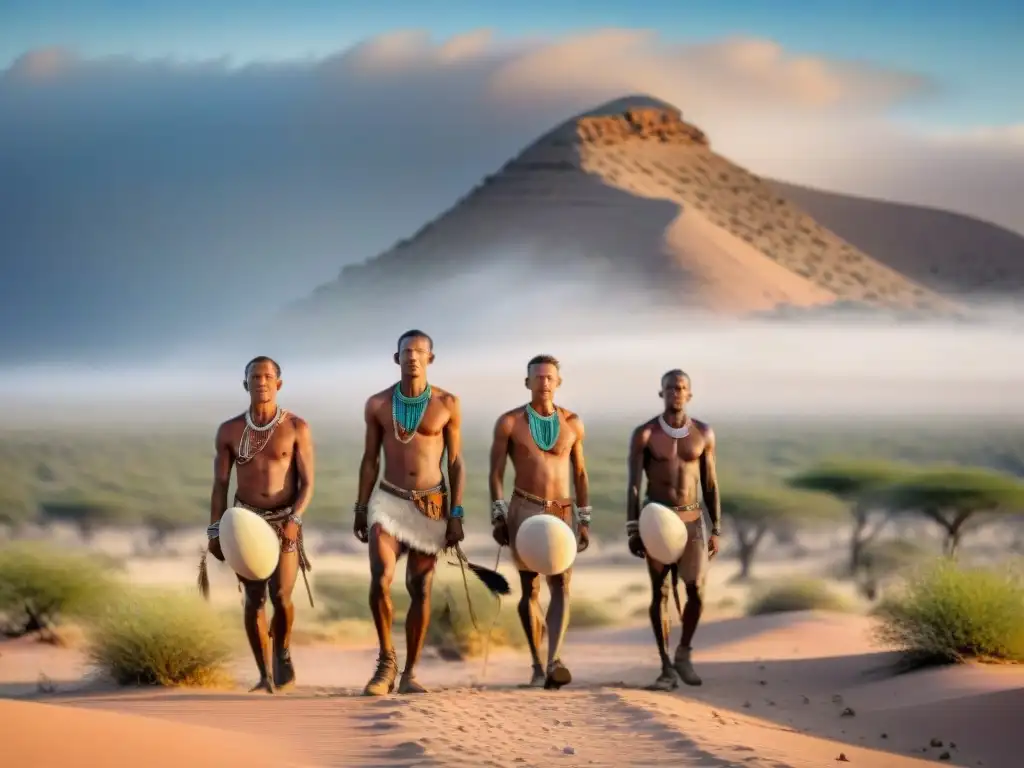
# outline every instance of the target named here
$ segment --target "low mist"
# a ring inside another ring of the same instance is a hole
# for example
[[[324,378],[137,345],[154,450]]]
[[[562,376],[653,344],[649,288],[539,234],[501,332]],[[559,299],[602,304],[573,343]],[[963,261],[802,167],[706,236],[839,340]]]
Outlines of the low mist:
[[[165,351],[160,359],[94,367],[49,365],[0,370],[0,388],[10,425],[39,428],[77,423],[115,427],[142,424],[167,428],[214,424],[244,410],[248,399],[241,386],[245,362],[257,354],[270,354],[284,366],[280,404],[313,421],[359,424],[365,397],[392,384],[399,375],[392,358],[398,334],[415,326],[434,336],[436,357],[429,380],[461,396],[467,430],[488,430],[496,416],[526,400],[525,365],[534,354],[549,353],[561,359],[564,382],[556,401],[580,413],[587,422],[644,418],[659,412],[659,376],[669,369],[681,368],[691,375],[694,393],[691,414],[714,421],[756,418],[825,418],[930,417],[940,420],[967,417],[1024,417],[1024,355],[1020,354],[1021,315],[1010,310],[975,313],[971,321],[735,320],[679,310],[651,309],[628,290],[611,291],[605,280],[586,285],[495,267],[462,278],[420,300],[383,295],[375,312],[342,314],[333,323],[317,320],[318,353],[302,335],[257,335],[214,344],[186,343]]]

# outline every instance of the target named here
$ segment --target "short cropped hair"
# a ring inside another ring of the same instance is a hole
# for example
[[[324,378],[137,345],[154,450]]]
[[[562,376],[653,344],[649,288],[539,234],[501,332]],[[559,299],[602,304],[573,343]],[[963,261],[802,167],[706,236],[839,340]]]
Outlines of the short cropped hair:
[[[664,388],[667,382],[670,378],[679,377],[684,378],[688,384],[692,384],[689,375],[680,369],[672,369],[663,374],[661,378],[661,386]]]
[[[426,333],[417,329],[411,329],[399,336],[396,348],[400,352],[403,341],[414,338],[423,338],[427,340],[431,351],[433,351],[433,339]]]
[[[560,363],[555,356],[544,354],[533,356],[527,364],[527,374],[529,375],[533,366],[544,364],[549,364],[555,367],[555,369],[560,371]]]
[[[247,381],[252,367],[261,363],[271,363],[275,369],[276,375],[279,379],[281,376],[281,366],[273,359],[267,356],[257,356],[251,360],[246,364],[244,374]]]

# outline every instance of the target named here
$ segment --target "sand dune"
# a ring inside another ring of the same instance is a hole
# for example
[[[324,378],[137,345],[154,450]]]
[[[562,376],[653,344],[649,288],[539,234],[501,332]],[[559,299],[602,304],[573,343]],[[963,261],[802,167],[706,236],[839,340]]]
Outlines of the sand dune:
[[[302,766],[287,749],[269,739],[252,735],[244,736],[214,727],[186,726],[165,720],[99,710],[0,700],[4,765],[31,766],[35,768],[112,768],[116,766],[145,766],[149,768],[179,768],[186,766],[209,768],[249,768]],[[208,713],[207,726],[215,724],[226,714],[215,710]]]
[[[771,182],[781,195],[797,204],[819,222],[872,257],[933,290],[957,297],[1000,298],[1018,298],[1024,289],[1024,236],[995,225],[952,212],[832,193],[779,182]]]
[[[432,656],[424,661],[421,679],[434,690],[429,696],[369,699],[356,695],[372,667],[374,648],[298,647],[294,653],[301,684],[295,692],[279,696],[158,690],[122,691],[103,687],[32,697],[50,704],[0,701],[0,723],[17,725],[12,753],[16,764],[55,765],[84,748],[79,734],[90,733],[118,743],[104,766],[133,766],[154,742],[162,745],[159,756],[145,765],[198,764],[215,748],[251,765],[454,766],[763,766],[771,768],[831,765],[843,755],[852,765],[903,768],[941,759],[953,765],[1009,768],[1018,765],[1024,737],[1010,719],[1024,700],[1024,670],[974,666],[938,669],[893,677],[885,666],[894,656],[870,645],[871,620],[858,616],[805,613],[708,622],[699,632],[695,659],[706,685],[669,694],[644,691],[656,672],[656,656],[647,626],[571,632],[565,656],[577,679],[571,687],[557,693],[520,689],[529,664],[523,654],[505,650],[492,654],[485,670],[482,661],[450,663]],[[19,669],[34,652],[39,667],[66,666],[73,651],[18,645]],[[63,734],[59,750],[44,739],[56,725]],[[250,675],[248,659],[238,659],[243,680]],[[52,762],[33,762],[36,751]],[[62,762],[66,765],[97,765],[101,763]]]
[[[945,311],[958,305],[921,283],[924,276],[934,275],[921,241],[910,235],[917,221],[901,228],[899,217],[885,219],[894,237],[864,241],[880,245],[884,259],[828,228],[772,185],[715,153],[701,130],[683,121],[676,107],[643,96],[614,101],[574,118],[540,138],[436,220],[365,264],[345,267],[338,281],[319,288],[298,314],[348,310],[387,287],[389,291],[440,277],[499,264],[520,269],[540,268],[546,277],[605,287],[600,309],[625,308],[640,303],[740,315],[785,306],[806,307],[842,301],[874,306]],[[857,226],[846,226],[843,210],[826,206],[836,227],[849,234],[872,224],[859,212],[852,214]],[[962,270],[942,274],[967,279]]]

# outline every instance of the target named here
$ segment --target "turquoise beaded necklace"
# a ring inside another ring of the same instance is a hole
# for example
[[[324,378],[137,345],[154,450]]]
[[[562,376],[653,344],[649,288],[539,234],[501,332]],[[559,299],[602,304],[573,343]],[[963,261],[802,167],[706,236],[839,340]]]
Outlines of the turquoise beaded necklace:
[[[528,421],[531,435],[536,445],[544,451],[550,451],[558,441],[560,426],[557,409],[549,416],[541,416],[531,405],[527,404]]]
[[[415,397],[407,397],[400,392],[400,382],[394,386],[392,401],[392,414],[396,438],[405,443],[411,442],[423,418],[432,393],[429,382],[421,394]],[[399,429],[409,438],[404,440],[399,434]]]

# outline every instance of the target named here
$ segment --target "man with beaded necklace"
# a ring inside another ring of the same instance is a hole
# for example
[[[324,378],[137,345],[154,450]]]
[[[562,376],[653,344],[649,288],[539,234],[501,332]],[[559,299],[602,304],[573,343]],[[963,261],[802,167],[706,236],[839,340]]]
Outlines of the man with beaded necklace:
[[[664,403],[663,413],[634,429],[629,448],[626,528],[629,550],[634,556],[646,558],[652,590],[649,613],[663,670],[651,688],[658,690],[675,689],[680,681],[695,687],[703,683],[691,663],[691,643],[702,613],[703,585],[709,560],[718,553],[721,533],[721,509],[716,464],[716,438],[710,425],[687,416],[686,406],[692,397],[690,378],[685,372],[675,369],[663,374],[659,395]],[[688,529],[687,545],[679,561],[668,566],[647,557],[639,532],[639,514],[647,500],[674,509]],[[668,655],[669,631],[669,573],[674,592],[679,575],[685,584],[686,603],[681,612],[682,636],[673,658]],[[699,493],[702,497],[712,525],[706,542]],[[641,504],[641,484],[645,473],[647,479],[646,500]]]
[[[225,560],[219,542],[219,522],[226,510],[232,467],[235,467],[237,485],[234,504],[259,514],[277,531],[282,546],[278,566],[268,580],[251,581],[238,577],[245,593],[244,626],[261,678],[252,691],[262,690],[270,693],[295,684],[295,675],[289,649],[294,610],[291,596],[300,570],[303,576],[310,567],[302,540],[302,517],[312,500],[314,487],[314,449],[310,427],[304,420],[277,405],[277,394],[282,385],[280,366],[269,357],[259,356],[246,365],[243,386],[250,398],[250,405],[246,412],[221,424],[216,433],[213,489],[211,496],[211,523],[207,529],[209,553],[219,560]],[[274,613],[269,634],[265,610],[268,588]],[[205,557],[201,567],[205,574]]]
[[[531,402],[501,415],[496,422],[490,457],[490,487],[493,537],[500,546],[509,546],[520,573],[522,593],[518,611],[528,642],[533,664],[530,686],[557,689],[571,682],[571,673],[559,657],[569,621],[569,593],[571,570],[547,579],[551,598],[546,618],[548,642],[547,665],[542,666],[538,648],[545,632],[539,602],[539,575],[527,570],[515,551],[516,534],[524,521],[535,514],[552,514],[571,526],[577,534],[579,552],[588,547],[591,510],[588,500],[589,486],[583,453],[584,425],[580,416],[552,403],[554,394],[561,382],[559,361],[550,355],[538,355],[528,362],[525,383],[531,394]],[[504,478],[506,463],[511,458],[515,475],[511,502],[505,501]],[[570,470],[575,493],[576,515],[569,494]]]
[[[462,539],[464,469],[461,451],[461,415],[458,397],[427,382],[427,368],[434,360],[432,339],[420,330],[410,330],[399,337],[393,360],[402,369],[399,382],[371,396],[365,404],[365,442],[359,475],[358,497],[354,507],[354,535],[368,545],[371,575],[370,603],[380,646],[376,670],[364,690],[364,695],[382,696],[394,691],[399,666],[391,635],[393,612],[390,589],[398,559],[407,553],[406,585],[411,601],[406,621],[407,658],[398,687],[398,693],[423,693],[426,689],[415,680],[414,669],[421,653],[429,621],[432,580],[437,558],[444,549],[456,546]],[[447,456],[447,489],[441,464]],[[383,476],[378,485],[382,452],[384,460]]]

